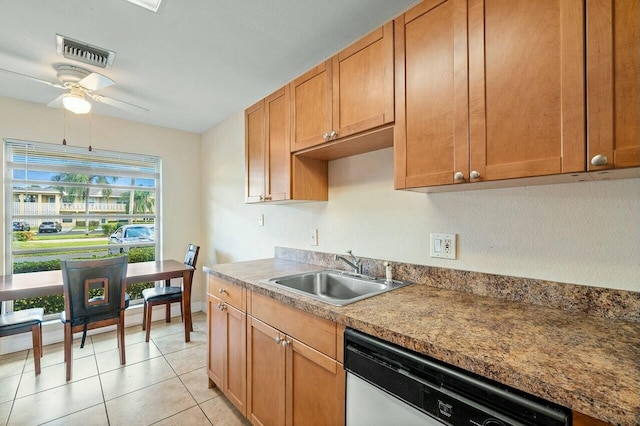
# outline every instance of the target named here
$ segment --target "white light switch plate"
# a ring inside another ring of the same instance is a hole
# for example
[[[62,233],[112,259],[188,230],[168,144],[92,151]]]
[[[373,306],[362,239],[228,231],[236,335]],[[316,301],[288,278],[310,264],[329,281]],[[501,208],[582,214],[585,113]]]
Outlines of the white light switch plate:
[[[456,240],[457,234],[430,233],[430,256],[436,258],[456,259]]]

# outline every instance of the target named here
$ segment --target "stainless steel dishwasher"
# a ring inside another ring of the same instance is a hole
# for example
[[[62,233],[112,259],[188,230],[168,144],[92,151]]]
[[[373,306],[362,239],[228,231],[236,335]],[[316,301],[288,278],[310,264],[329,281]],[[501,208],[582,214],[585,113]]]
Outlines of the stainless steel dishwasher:
[[[570,410],[481,377],[444,364],[425,356],[348,328],[345,332],[344,367],[347,371],[346,392],[346,426],[402,425],[465,425],[472,426],[571,425],[571,414]]]

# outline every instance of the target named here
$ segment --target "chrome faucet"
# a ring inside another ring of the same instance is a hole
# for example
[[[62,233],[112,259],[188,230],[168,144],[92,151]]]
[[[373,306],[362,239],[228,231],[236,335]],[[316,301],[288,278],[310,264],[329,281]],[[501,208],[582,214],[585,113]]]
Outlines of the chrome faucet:
[[[351,258],[351,260],[348,259],[342,256],[335,254],[334,255],[334,260],[341,260],[346,263],[353,269],[353,273],[360,274],[362,274],[362,264],[360,263],[360,259],[354,255],[350,249],[346,252]]]

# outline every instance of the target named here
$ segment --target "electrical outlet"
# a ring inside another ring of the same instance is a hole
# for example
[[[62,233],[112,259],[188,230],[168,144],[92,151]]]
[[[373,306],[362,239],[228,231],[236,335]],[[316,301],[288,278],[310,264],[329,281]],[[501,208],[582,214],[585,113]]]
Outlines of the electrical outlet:
[[[318,244],[318,230],[316,229],[310,229],[309,232],[309,244],[312,246],[317,246]]]
[[[457,234],[430,233],[430,256],[436,258],[456,259],[456,240]]]
[[[264,226],[264,214],[259,214],[258,219],[258,226]]]

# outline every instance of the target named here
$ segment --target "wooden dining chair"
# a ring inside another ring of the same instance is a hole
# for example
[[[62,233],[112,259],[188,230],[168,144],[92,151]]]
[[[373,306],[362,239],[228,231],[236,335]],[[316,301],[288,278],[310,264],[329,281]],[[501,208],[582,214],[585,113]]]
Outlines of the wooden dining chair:
[[[153,306],[160,305],[166,305],[165,312],[165,319],[167,323],[171,322],[171,314],[170,309],[172,303],[180,302],[181,314],[182,321],[184,318],[182,304],[182,296],[183,290],[182,286],[171,286],[171,280],[166,280],[164,286],[145,289],[142,292],[144,303],[142,330],[146,330],[146,342],[149,342],[151,325],[152,311]],[[195,269],[200,247],[193,244],[188,244],[187,250],[183,264],[194,267]]]
[[[64,324],[64,347],[66,367],[66,377],[67,381],[71,380],[72,368],[72,349],[73,333],[83,332],[80,348],[84,347],[87,330],[113,325],[117,325],[117,338],[121,364],[125,364],[124,321],[124,312],[128,304],[128,298],[126,293],[127,255],[94,260],[61,260],[65,309],[59,317]]]
[[[39,375],[41,371],[41,359],[43,355],[42,344],[42,325],[44,310],[41,308],[31,308],[23,310],[16,311],[0,315],[0,337],[30,332],[32,333],[32,341],[34,356],[35,374]]]

